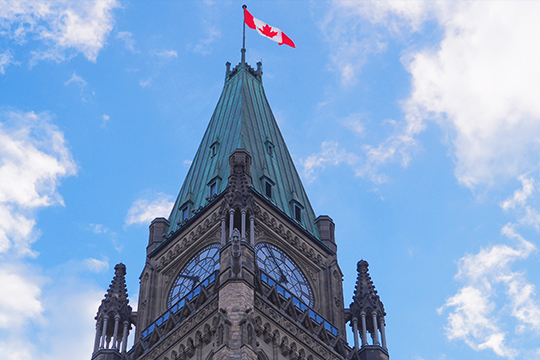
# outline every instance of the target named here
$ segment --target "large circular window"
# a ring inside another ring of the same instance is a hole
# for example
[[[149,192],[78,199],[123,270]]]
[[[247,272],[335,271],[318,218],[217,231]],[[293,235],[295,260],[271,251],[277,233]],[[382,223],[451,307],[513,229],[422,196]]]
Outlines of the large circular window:
[[[189,261],[179,273],[176,278],[173,284],[170,292],[168,298],[167,306],[170,307],[185,296],[197,286],[202,281],[207,277],[220,268],[220,261],[219,254],[220,244],[214,244],[205,248],[192,257]]]
[[[258,243],[255,248],[258,267],[277,282],[306,304],[312,307],[314,302],[312,290],[306,278],[300,269],[288,255],[280,249],[273,245],[266,243]]]

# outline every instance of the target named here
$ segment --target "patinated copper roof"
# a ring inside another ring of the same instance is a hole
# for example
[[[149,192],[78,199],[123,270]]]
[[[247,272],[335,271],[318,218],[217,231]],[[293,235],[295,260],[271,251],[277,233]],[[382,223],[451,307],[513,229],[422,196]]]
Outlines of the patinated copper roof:
[[[266,97],[262,84],[261,62],[256,71],[245,62],[241,62],[232,71],[228,63],[224,88],[196,155],[181,189],[170,216],[168,234],[177,230],[183,225],[182,210],[188,203],[191,209],[198,209],[207,205],[211,184],[216,182],[218,195],[226,189],[229,172],[229,156],[236,149],[246,149],[252,157],[251,173],[253,189],[265,199],[265,182],[273,183],[271,202],[294,221],[294,203],[303,208],[301,226],[316,238],[320,239],[315,222],[315,215]]]

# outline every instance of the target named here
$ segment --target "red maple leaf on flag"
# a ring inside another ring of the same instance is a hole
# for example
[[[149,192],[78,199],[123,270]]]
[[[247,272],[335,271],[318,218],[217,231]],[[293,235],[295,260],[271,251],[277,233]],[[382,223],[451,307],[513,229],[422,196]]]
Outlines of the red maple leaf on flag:
[[[278,32],[272,31],[272,27],[266,24],[262,29],[260,27],[259,29],[263,35],[264,35],[268,37],[272,38],[278,34]]]

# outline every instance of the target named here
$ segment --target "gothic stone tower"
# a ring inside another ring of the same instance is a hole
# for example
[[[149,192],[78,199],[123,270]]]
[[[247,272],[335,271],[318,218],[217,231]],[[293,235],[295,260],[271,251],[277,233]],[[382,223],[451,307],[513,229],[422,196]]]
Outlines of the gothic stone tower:
[[[337,261],[337,249],[332,218],[324,215],[316,217],[263,91],[261,62],[255,70],[242,60],[232,71],[228,62],[223,91],[169,218],[157,218],[151,223],[146,263],[141,275],[138,310],[135,314],[128,305],[125,287],[113,285],[124,278],[125,267],[118,273],[104,302],[111,298],[123,300],[114,306],[100,307],[97,317],[96,340],[92,360],[126,359],[133,360],[220,360],[224,359],[267,360],[324,360],[337,359],[388,360],[384,327],[384,309],[370,279],[365,260],[358,263],[358,280],[351,307],[345,310],[342,286],[342,274]],[[127,352],[125,344],[131,325],[135,325],[134,346]],[[352,348],[346,342],[346,323],[353,328],[355,340]],[[367,339],[368,331],[373,337],[370,345]]]

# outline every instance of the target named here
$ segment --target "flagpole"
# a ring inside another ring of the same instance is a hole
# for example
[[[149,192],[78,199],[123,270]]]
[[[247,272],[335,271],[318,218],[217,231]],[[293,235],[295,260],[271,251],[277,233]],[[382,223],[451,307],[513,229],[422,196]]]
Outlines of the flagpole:
[[[241,52],[241,62],[244,63],[245,63],[245,51],[246,53],[245,44],[245,12],[243,11],[244,14],[243,15],[244,18],[243,23],[243,44]],[[244,10],[247,9],[247,5],[244,4],[242,7]]]

